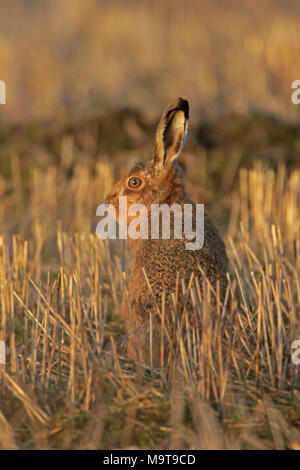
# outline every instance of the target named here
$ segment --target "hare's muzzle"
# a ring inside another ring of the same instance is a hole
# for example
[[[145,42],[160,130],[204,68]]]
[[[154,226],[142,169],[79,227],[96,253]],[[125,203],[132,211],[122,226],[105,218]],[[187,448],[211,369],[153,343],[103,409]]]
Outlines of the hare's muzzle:
[[[113,190],[109,193],[108,193],[105,199],[105,203],[112,203],[112,202],[115,198],[117,195],[117,193]]]

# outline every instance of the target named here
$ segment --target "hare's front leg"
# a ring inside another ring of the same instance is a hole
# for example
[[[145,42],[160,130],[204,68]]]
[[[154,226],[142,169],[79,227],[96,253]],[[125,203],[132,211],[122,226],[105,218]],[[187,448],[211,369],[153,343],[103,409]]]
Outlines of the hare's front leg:
[[[131,359],[143,363],[145,354],[144,347],[145,334],[143,324],[140,320],[140,318],[135,311],[135,305],[131,303],[128,294],[128,292],[124,292],[122,302],[121,310],[122,316],[124,320],[128,336],[127,343],[127,356]]]

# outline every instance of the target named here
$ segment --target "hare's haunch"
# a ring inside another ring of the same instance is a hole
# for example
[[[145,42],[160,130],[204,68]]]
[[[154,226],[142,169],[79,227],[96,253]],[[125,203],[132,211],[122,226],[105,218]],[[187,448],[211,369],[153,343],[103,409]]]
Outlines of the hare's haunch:
[[[171,331],[173,302],[172,297],[179,279],[185,279],[187,285],[192,274],[201,279],[204,273],[214,289],[218,285],[221,302],[224,297],[227,283],[226,276],[228,269],[228,261],[224,244],[216,228],[206,213],[204,213],[204,242],[201,249],[193,250],[186,250],[186,237],[165,239],[161,235],[161,230],[157,239],[129,239],[131,255],[131,276],[127,292],[123,299],[122,312],[129,332],[149,322],[149,318],[151,313],[153,332],[153,347],[157,348],[155,342],[161,335],[161,318],[160,313],[162,293],[165,292],[165,324]],[[185,204],[191,204],[194,210],[196,205],[190,200],[186,190],[184,176],[177,163],[177,159],[183,147],[187,133],[189,109],[188,101],[178,97],[164,112],[158,126],[154,144],[152,159],[146,164],[139,163],[114,186],[107,197],[107,202],[114,206],[119,218],[118,203],[120,196],[126,196],[128,211],[133,204],[143,204],[150,213],[153,204],[166,204],[170,206],[176,203],[183,208]],[[139,335],[143,346],[150,341],[146,336]],[[132,340],[129,344],[129,354],[135,357]],[[132,220],[128,214],[127,225]],[[171,220],[171,234],[174,227]],[[193,223],[195,212],[193,209]]]

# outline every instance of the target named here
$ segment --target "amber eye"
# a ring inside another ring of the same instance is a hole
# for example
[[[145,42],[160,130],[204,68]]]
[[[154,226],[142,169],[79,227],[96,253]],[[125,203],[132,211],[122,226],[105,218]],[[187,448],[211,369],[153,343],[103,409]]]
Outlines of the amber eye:
[[[141,178],[133,177],[129,179],[127,184],[129,188],[135,189],[141,186],[142,182]]]

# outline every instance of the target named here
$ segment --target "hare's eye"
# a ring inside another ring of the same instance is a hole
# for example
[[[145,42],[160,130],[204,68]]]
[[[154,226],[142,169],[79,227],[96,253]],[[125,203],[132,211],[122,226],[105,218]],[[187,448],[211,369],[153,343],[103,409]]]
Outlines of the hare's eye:
[[[135,189],[141,186],[142,182],[141,178],[133,177],[129,179],[127,185],[128,183],[128,187]]]

